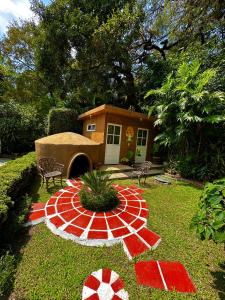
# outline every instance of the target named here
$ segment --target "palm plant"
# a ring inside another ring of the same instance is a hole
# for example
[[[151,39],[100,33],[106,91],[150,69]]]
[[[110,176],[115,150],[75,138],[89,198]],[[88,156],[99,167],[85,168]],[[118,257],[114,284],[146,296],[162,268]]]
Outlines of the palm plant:
[[[112,187],[110,179],[110,175],[103,172],[94,170],[95,171],[84,174],[81,178],[84,183],[84,186],[80,192],[80,196],[82,205],[87,209],[94,211],[107,211],[112,209],[118,205],[119,201],[117,197],[117,191]]]
[[[161,88],[148,91],[144,98],[151,97],[154,99],[153,105],[149,106],[149,112],[150,116],[154,111],[157,115],[157,119],[154,124],[160,126],[162,132],[155,138],[160,144],[166,146],[170,150],[182,156],[186,156],[192,154],[196,157],[199,157],[201,153],[210,141],[209,135],[213,136],[212,130],[216,136],[217,127],[225,125],[225,98],[223,92],[213,90],[213,80],[216,74],[216,69],[207,69],[201,72],[201,65],[199,61],[195,60],[191,62],[183,62],[178,68],[176,73],[170,73]]]

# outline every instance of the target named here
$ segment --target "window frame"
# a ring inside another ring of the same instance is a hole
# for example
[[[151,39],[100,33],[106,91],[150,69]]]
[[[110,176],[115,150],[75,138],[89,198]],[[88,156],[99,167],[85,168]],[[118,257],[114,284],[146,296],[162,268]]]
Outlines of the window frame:
[[[96,124],[94,123],[90,123],[88,124],[87,125],[87,132],[92,132],[96,131]],[[93,128],[88,128],[90,127],[95,127]]]

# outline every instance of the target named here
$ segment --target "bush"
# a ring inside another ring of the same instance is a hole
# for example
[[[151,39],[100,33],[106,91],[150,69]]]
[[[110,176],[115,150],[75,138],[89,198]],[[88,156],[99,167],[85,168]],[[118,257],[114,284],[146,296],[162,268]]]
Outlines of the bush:
[[[15,259],[13,255],[10,255],[7,251],[6,254],[0,257],[0,297],[4,295],[9,291],[14,280],[15,268]]]
[[[82,189],[79,194],[81,199],[81,202],[84,208],[94,211],[98,212],[102,212],[110,210],[114,208],[119,204],[119,200],[117,197],[117,191],[111,186],[111,182],[109,180],[109,175],[103,173],[99,171],[94,171],[81,176],[84,183],[84,187]]]
[[[200,199],[201,199],[199,206],[199,210],[192,219],[191,228],[195,230],[197,234],[200,239],[211,239],[215,242],[219,243],[220,242],[225,243],[225,177],[224,179],[218,180],[211,183],[207,183],[204,188],[203,192]]]
[[[22,221],[23,217],[27,213],[26,209],[29,205],[29,200],[25,196],[30,187],[34,177],[36,173],[36,168],[35,153],[32,152],[24,156],[15,160],[9,162],[5,165],[0,168],[0,231],[2,231],[1,236],[2,237],[3,233],[9,232],[9,227],[14,226],[11,224],[15,224],[19,225]]]
[[[22,153],[30,151],[34,149],[34,140],[45,134],[44,133],[44,127],[41,123],[37,111],[33,107],[29,106],[24,106],[16,104],[12,102],[10,103],[0,104],[0,136],[2,152],[5,153]]]
[[[81,133],[82,129],[82,127],[81,123],[78,119],[78,115],[75,110],[64,108],[57,108],[59,109],[54,109],[50,110],[48,118],[48,125],[47,134],[49,135],[64,132],[74,132]]]

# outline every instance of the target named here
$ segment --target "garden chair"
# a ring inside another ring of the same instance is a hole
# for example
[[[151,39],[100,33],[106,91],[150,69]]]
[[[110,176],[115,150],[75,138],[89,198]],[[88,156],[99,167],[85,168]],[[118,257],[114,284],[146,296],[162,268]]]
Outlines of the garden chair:
[[[152,166],[152,163],[150,161],[146,161],[142,163],[137,169],[132,172],[132,177],[134,178],[138,178],[139,184],[140,186],[140,182],[141,178],[144,178],[144,184],[146,181],[146,179],[149,174],[150,170]]]
[[[55,158],[45,157],[47,158],[41,158],[38,162],[38,169],[42,178],[42,186],[46,181],[46,186],[48,189],[48,183],[51,177],[55,186],[55,178],[56,178],[60,177],[61,183],[61,187],[62,185],[62,175],[64,167],[64,165],[59,163],[57,163]]]

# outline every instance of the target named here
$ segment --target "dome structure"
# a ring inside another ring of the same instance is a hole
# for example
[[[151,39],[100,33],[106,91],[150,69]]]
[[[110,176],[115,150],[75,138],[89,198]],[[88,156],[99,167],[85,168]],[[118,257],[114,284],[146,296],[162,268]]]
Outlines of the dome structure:
[[[57,162],[61,163],[65,166],[63,175],[68,178],[77,177],[83,174],[88,171],[92,171],[93,165],[99,161],[99,156],[101,153],[101,148],[102,144],[96,142],[88,138],[76,133],[70,132],[64,132],[44,137],[35,141],[35,148],[37,157],[37,161],[38,160],[45,157],[49,157],[56,158]]]

